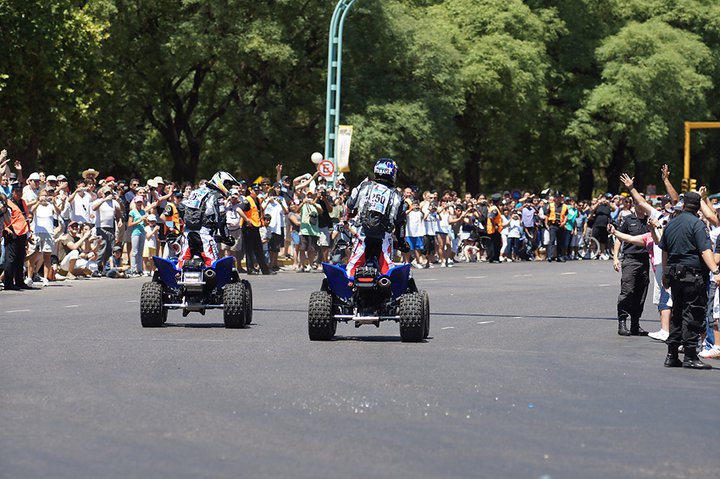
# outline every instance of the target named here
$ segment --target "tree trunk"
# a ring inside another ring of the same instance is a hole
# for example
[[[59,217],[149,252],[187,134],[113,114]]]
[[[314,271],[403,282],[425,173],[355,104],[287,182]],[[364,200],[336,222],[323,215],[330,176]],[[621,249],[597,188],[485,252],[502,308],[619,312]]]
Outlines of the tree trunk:
[[[465,178],[466,192],[470,193],[474,196],[478,194],[479,190],[480,178],[479,172],[480,156],[477,152],[471,151],[469,157],[465,162]]]
[[[595,185],[594,172],[591,160],[587,159],[583,159],[583,163],[580,171],[579,180],[578,199],[588,199],[592,198]]]
[[[616,145],[613,151],[610,163],[606,169],[607,187],[607,191],[614,193],[619,192],[620,186],[619,176],[623,172],[625,168],[627,144],[625,139],[623,137]]]

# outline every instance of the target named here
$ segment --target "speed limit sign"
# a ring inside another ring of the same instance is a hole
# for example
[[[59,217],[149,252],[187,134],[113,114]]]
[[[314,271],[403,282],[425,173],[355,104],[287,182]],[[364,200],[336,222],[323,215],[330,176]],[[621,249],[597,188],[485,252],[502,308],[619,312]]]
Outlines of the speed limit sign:
[[[333,162],[327,160],[323,160],[318,164],[317,169],[320,175],[324,177],[330,177],[334,174],[335,168]]]

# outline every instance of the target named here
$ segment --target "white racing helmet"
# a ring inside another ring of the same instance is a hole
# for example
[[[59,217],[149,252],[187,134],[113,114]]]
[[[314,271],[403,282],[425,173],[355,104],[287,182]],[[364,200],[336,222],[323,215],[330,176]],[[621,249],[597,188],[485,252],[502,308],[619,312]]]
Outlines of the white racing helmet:
[[[219,171],[213,175],[213,177],[209,180],[207,184],[211,187],[221,192],[223,196],[227,196],[231,188],[240,185],[238,181],[234,176],[229,173],[225,171]]]

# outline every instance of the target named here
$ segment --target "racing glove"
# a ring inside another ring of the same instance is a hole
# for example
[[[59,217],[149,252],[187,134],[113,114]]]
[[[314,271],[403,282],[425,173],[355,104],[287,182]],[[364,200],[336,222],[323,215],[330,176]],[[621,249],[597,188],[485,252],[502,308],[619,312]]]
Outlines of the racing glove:
[[[400,237],[395,245],[396,249],[402,253],[406,253],[410,251],[410,249],[409,245],[405,239],[405,237]]]
[[[221,238],[221,243],[226,244],[224,245],[230,246],[232,247],[236,242],[235,238],[228,236],[229,237],[225,237]]]

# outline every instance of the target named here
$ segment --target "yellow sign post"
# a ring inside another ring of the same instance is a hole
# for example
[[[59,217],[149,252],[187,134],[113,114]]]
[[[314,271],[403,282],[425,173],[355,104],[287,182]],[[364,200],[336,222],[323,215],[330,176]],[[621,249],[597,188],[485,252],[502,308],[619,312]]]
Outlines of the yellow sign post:
[[[691,130],[696,129],[720,129],[720,122],[691,122],[687,121],[684,123],[685,135],[684,160],[684,178],[690,180],[690,164]]]

